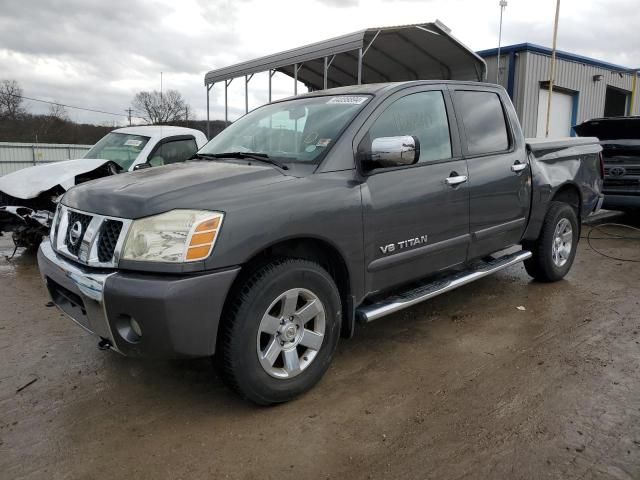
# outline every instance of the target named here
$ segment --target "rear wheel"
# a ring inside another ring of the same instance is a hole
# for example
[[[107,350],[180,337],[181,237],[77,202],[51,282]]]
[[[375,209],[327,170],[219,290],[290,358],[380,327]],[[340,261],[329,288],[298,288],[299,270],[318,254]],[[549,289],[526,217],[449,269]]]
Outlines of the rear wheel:
[[[579,225],[575,210],[568,204],[561,202],[552,202],[546,215],[540,235],[536,241],[526,243],[522,246],[532,252],[532,257],[524,262],[526,271],[537,280],[547,282],[558,281],[566,275],[572,266],[576,253],[579,236]]]
[[[316,263],[298,259],[283,259],[271,263],[259,269],[246,280],[225,314],[218,343],[218,363],[225,381],[244,397],[256,403],[264,405],[285,402],[308,390],[319,381],[327,369],[335,351],[340,332],[341,308],[339,293],[331,276]]]

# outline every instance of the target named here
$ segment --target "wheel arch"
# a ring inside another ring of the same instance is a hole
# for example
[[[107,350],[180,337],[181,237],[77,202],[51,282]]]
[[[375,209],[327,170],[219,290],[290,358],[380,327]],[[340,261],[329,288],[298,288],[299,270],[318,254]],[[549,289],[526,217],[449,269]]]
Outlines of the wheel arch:
[[[249,257],[242,265],[242,270],[231,287],[227,302],[244,283],[251,274],[274,259],[281,258],[297,258],[312,261],[321,265],[333,279],[339,291],[342,305],[342,336],[348,338],[353,336],[355,325],[355,311],[352,281],[353,277],[344,255],[336,245],[326,239],[312,236],[299,236],[276,240]]]
[[[531,216],[521,242],[528,242],[535,241],[540,234],[544,220],[553,202],[556,201],[566,203],[571,206],[574,210],[578,219],[578,224],[580,228],[583,211],[583,204],[582,193],[578,185],[570,180],[568,180],[554,187],[547,185],[542,185],[537,188],[537,192],[532,197]]]
[[[560,201],[571,205],[576,211],[580,223],[582,211],[582,195],[579,187],[574,182],[567,182],[557,188],[550,201],[549,206],[554,201]]]

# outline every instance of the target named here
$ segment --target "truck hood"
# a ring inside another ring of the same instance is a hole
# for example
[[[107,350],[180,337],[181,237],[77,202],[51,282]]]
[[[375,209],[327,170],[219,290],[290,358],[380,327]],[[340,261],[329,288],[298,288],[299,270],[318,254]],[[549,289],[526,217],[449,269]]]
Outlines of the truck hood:
[[[104,178],[80,185],[67,192],[61,202],[72,208],[103,215],[132,219],[140,218],[175,209],[224,210],[229,203],[238,204],[248,197],[276,183],[296,179],[282,173],[275,167],[263,164],[228,161],[189,161],[157,168],[151,168]]]
[[[84,158],[57,162],[25,168],[0,177],[0,191],[10,196],[21,199],[32,199],[58,185],[67,190],[75,185],[76,177],[94,170],[111,162],[104,159],[88,159]]]
[[[640,139],[640,117],[611,117],[609,118],[603,118],[588,120],[579,125],[575,126],[574,129],[579,136],[592,136],[597,137],[601,141],[605,140]]]

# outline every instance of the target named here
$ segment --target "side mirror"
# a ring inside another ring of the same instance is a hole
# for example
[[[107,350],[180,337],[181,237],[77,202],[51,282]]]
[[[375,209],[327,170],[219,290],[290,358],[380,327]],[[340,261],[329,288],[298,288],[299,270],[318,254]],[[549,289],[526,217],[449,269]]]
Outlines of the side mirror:
[[[373,139],[370,155],[367,156],[369,160],[375,162],[384,167],[406,166],[415,164],[419,160],[420,150],[420,146],[418,138],[414,136],[397,136],[395,137],[381,137]]]
[[[134,166],[133,170],[135,171],[149,168],[152,166],[148,163],[146,162],[144,163],[139,164],[135,166]]]

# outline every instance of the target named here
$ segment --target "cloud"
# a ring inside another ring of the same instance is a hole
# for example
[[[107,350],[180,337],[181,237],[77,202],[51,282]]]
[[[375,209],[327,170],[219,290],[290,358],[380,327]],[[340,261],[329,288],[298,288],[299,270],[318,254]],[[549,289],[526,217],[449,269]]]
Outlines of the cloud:
[[[635,26],[640,23],[640,11],[636,0],[622,0],[612,1],[592,0],[579,2],[575,1],[563,2],[561,6],[558,36],[558,49],[632,67],[640,66],[640,44]],[[515,19],[509,19],[509,7],[506,8],[505,39],[507,43],[529,42],[551,47],[554,8],[546,8],[543,16],[539,11],[533,13],[533,18],[527,18],[519,12]]]
[[[331,7],[347,8],[352,7],[359,6],[360,2],[359,0],[315,0],[319,3]]]
[[[180,90],[199,118],[205,118],[206,92],[202,81],[207,71],[369,27],[431,21],[440,18],[466,44],[477,50],[497,46],[498,5],[474,0],[420,0],[278,0],[269,2],[257,0],[45,0],[17,1],[0,0],[0,78],[13,78],[20,82],[26,95],[123,114],[122,118],[69,111],[75,120],[100,122],[124,119],[124,111],[137,91],[159,89],[160,72],[163,72],[164,87]],[[640,66],[640,46],[634,26],[640,24],[640,11],[635,0],[563,0],[558,45],[560,49],[630,66]],[[555,0],[522,1],[512,0],[505,12],[503,44],[528,41],[550,46]],[[267,76],[261,73],[251,80],[249,95],[250,109],[267,101]],[[244,112],[244,82],[238,78],[229,89],[230,118],[235,118]],[[277,74],[274,80],[274,99],[293,94],[292,79]],[[222,87],[217,84],[211,92],[212,119],[224,116]],[[46,106],[28,104],[31,111],[46,111]]]

